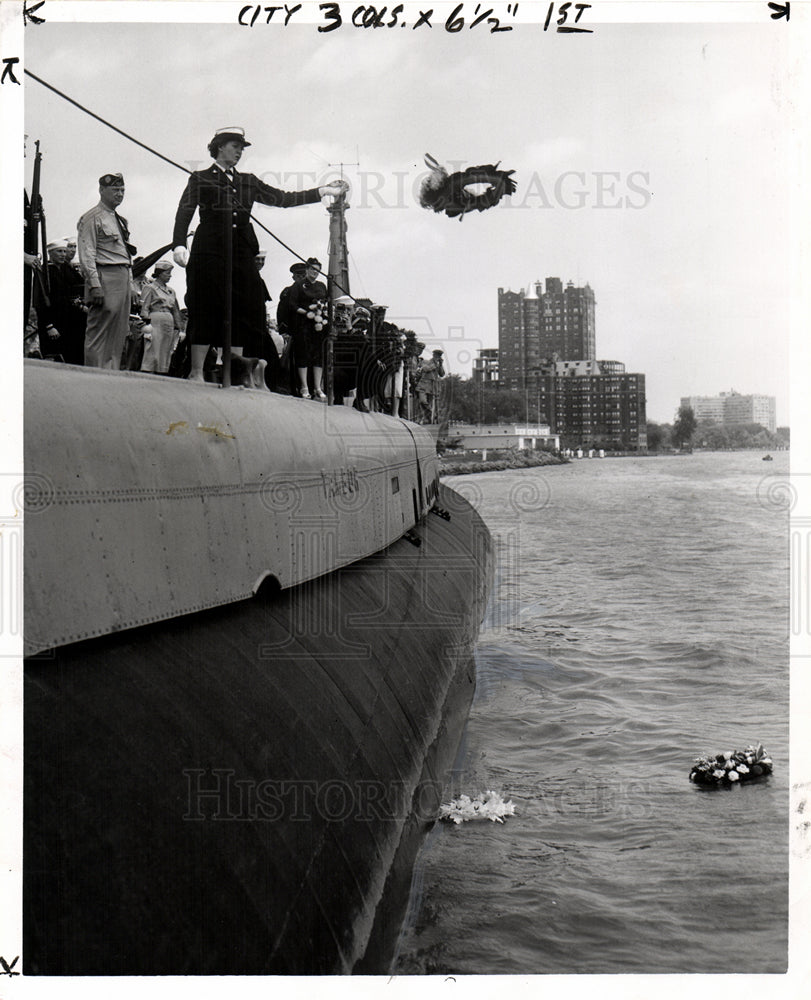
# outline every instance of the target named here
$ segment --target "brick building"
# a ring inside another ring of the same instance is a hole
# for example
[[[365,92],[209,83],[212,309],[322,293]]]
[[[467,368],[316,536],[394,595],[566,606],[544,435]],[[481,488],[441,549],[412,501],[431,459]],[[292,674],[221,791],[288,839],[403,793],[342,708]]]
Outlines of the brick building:
[[[503,388],[524,389],[527,375],[537,368],[543,360],[555,354],[564,359],[578,359],[593,360],[596,356],[595,311],[595,296],[590,286],[576,287],[571,281],[564,287],[560,278],[548,277],[543,285],[539,280],[529,292],[498,289],[499,361],[499,381]]]
[[[647,446],[645,374],[625,373],[623,364],[615,362],[612,371],[602,373],[599,369],[588,374],[538,373],[528,391],[535,402],[541,420],[548,422],[555,433],[559,434],[564,447],[589,447],[628,451],[645,451]]]

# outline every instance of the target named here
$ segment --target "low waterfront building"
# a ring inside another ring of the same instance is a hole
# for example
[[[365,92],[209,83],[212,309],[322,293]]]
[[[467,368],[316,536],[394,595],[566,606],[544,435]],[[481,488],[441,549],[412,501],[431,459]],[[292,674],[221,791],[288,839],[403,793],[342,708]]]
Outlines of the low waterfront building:
[[[552,433],[548,425],[538,424],[468,424],[454,423],[449,427],[448,440],[458,441],[465,450],[479,450],[488,448],[499,449],[515,448],[520,449],[540,449],[557,451],[560,447],[560,436]]]

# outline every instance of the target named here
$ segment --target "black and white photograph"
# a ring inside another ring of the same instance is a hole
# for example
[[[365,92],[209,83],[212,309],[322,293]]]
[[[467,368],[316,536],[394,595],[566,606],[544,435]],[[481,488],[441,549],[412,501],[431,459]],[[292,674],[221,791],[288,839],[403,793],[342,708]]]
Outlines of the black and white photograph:
[[[803,950],[811,784],[803,755],[811,648],[811,508],[807,430],[809,12],[805,3],[409,3],[1,2],[4,256],[0,647],[3,651],[0,996],[214,995],[221,991],[498,988],[612,996],[800,997],[810,972]]]

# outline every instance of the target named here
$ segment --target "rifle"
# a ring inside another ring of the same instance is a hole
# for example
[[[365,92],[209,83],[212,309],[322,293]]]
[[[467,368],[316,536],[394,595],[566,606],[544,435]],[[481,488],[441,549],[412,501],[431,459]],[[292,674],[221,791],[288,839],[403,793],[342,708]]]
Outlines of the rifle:
[[[41,166],[41,157],[39,139],[35,143],[36,150],[30,200],[24,191],[25,236],[24,245],[25,252],[36,256],[39,252],[39,235],[41,229],[43,256],[47,246],[45,218],[40,192]],[[31,301],[33,280],[38,282],[43,301],[46,306],[50,305],[49,296],[49,277],[47,269],[47,262],[43,261],[42,268],[25,268],[25,277],[24,294],[25,320],[27,322]]]

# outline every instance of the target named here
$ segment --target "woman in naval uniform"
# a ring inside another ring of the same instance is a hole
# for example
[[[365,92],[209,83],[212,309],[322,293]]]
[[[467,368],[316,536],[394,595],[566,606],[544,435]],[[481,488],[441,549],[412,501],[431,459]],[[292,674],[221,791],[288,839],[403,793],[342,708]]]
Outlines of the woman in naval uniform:
[[[152,276],[152,281],[146,284],[141,295],[141,315],[145,322],[150,325],[150,337],[146,344],[140,369],[143,372],[167,374],[174,345],[182,326],[182,321],[175,292],[168,284],[172,271],[172,264],[167,261],[159,261],[155,266]]]
[[[226,251],[229,234],[232,244],[231,286],[232,290],[232,353],[241,355],[244,343],[249,342],[256,311],[254,306],[262,294],[260,277],[254,261],[260,246],[249,220],[254,203],[286,208],[318,202],[323,196],[337,196],[349,188],[345,181],[337,180],[327,185],[298,192],[285,192],[266,184],[253,174],[236,172],[235,167],[249,143],[242,128],[231,127],[217,130],[207,149],[215,162],[208,170],[193,172],[181,197],[174,224],[173,256],[176,263],[187,268],[187,286],[188,328],[192,354],[190,380],[203,381],[203,365],[209,346],[222,346],[226,304]],[[197,208],[200,219],[189,254],[186,244],[189,226]]]

